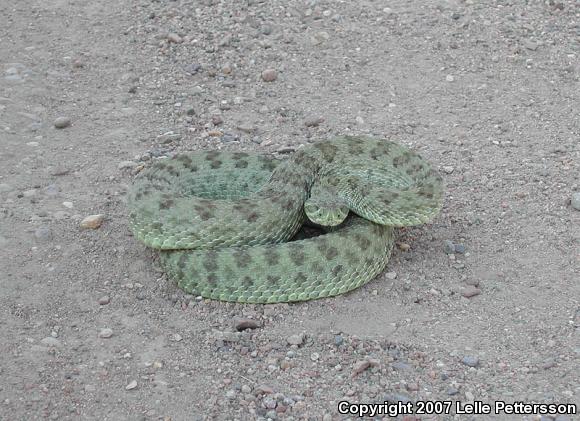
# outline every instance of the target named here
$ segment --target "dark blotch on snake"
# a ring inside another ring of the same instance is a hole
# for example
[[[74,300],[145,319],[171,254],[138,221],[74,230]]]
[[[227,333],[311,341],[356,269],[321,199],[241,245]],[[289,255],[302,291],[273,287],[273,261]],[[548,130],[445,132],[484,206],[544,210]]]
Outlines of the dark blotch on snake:
[[[276,168],[277,164],[271,160],[263,158],[261,160],[261,167],[262,169],[272,171]]]
[[[378,160],[380,156],[381,154],[382,156],[381,150],[380,152],[378,148],[373,148],[369,153],[371,158],[374,160]]]
[[[420,189],[417,194],[422,197],[428,199],[432,199],[434,196],[434,194],[432,190],[423,188],[424,189]]]
[[[234,160],[236,160],[248,157],[249,156],[248,153],[242,152],[236,152],[232,154]]]
[[[178,161],[179,161],[187,168],[191,168],[192,162],[192,160],[190,156],[183,154],[173,158]]]
[[[233,253],[233,256],[238,267],[240,268],[244,268],[248,266],[252,261],[252,259],[251,254],[244,250],[238,250]]]
[[[211,163],[210,167],[213,169],[216,169],[221,167],[222,163],[220,160],[213,160]]]
[[[236,161],[235,168],[247,168],[249,164],[247,163],[249,162],[242,160]]]
[[[317,261],[314,261],[310,266],[310,268],[311,272],[315,274],[319,274],[323,273],[323,268],[321,262]]]
[[[336,278],[342,271],[343,273],[344,269],[343,265],[336,265],[331,271],[331,272]]]
[[[217,158],[220,154],[220,152],[216,150],[211,150],[213,151],[208,151],[206,154],[206,160],[213,160]]]
[[[393,165],[396,169],[397,168],[402,165],[405,165],[409,163],[411,158],[411,154],[406,151],[401,154],[403,155],[398,156],[393,159]]]
[[[259,217],[261,215],[257,214],[259,213],[253,212],[247,216],[246,221],[249,223],[255,222]]]
[[[317,143],[313,146],[320,150],[324,159],[327,163],[331,163],[333,162],[338,151],[338,148],[334,145],[330,143],[326,142],[320,142],[322,143]]]
[[[242,280],[242,285],[247,288],[249,288],[253,286],[254,282],[252,278],[248,276],[245,276]]]
[[[271,285],[277,285],[281,278],[280,276],[274,275],[268,275],[267,278],[268,283]]]
[[[207,212],[204,212],[200,213],[200,218],[205,221],[206,221],[214,217],[215,216],[211,213],[206,211]]]
[[[177,262],[177,266],[183,271],[185,268],[187,261],[187,254],[185,253],[181,253]]]
[[[359,262],[359,257],[351,250],[347,250],[345,253],[345,255],[347,262],[348,263],[353,266]]]
[[[278,264],[279,262],[280,257],[278,253],[278,252],[271,248],[267,248],[264,252],[264,258],[266,262],[269,266],[273,266]]]
[[[355,242],[359,245],[360,249],[364,251],[368,249],[370,247],[371,243],[371,242],[368,238],[363,235],[359,233],[354,233],[354,238]]]
[[[203,267],[209,272],[213,272],[217,271],[218,267],[217,258],[217,252],[212,250],[211,250],[206,253],[206,256],[203,263]]]
[[[289,198],[283,206],[285,210],[289,211],[293,209],[294,207],[294,201],[290,199]]]
[[[159,203],[159,208],[160,210],[164,210],[169,209],[172,205],[173,207],[174,201],[171,199],[165,199]]]
[[[305,254],[301,247],[302,246],[289,245],[288,250],[288,254],[291,260],[296,266],[300,266],[304,264],[305,256]]]
[[[207,280],[208,284],[209,284],[213,287],[215,287],[217,283],[218,279],[217,275],[214,273],[212,273],[207,276]]]
[[[302,285],[308,281],[308,279],[306,275],[302,272],[299,272],[294,278],[296,282],[298,285]]]
[[[356,143],[350,144],[348,149],[349,153],[355,156],[356,156],[360,155],[364,153],[364,149],[363,148],[360,144]]]
[[[339,254],[337,249],[334,247],[328,247],[324,253],[324,255],[327,260],[331,260],[333,259]]]

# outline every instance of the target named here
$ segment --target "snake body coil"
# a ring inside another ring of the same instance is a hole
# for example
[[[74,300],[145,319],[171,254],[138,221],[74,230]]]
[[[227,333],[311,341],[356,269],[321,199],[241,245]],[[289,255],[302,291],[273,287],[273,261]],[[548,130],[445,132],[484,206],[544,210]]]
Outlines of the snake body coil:
[[[229,301],[264,303],[307,300],[340,294],[368,282],[384,269],[394,241],[393,228],[427,223],[440,210],[443,193],[441,177],[419,155],[393,142],[362,137],[340,137],[300,149],[287,160],[280,162],[267,157],[239,152],[213,151],[181,155],[157,162],[141,174],[129,192],[130,226],[136,237],[150,247],[162,250],[161,260],[170,277],[187,292],[205,297]],[[306,215],[320,225],[337,225],[350,209],[352,215],[330,232],[314,238],[288,242],[306,221]]]

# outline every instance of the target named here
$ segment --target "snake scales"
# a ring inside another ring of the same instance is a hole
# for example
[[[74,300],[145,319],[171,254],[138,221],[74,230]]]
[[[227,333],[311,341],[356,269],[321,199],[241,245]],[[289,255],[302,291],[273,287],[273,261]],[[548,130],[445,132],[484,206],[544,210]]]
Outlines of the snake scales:
[[[158,161],[141,173],[129,191],[130,226],[135,236],[149,247],[160,249],[161,262],[170,277],[187,292],[209,298],[227,301],[262,303],[301,301],[336,295],[353,289],[371,280],[384,269],[394,242],[394,228],[425,223],[437,214],[442,205],[443,189],[441,177],[423,158],[406,148],[393,142],[364,137],[346,136],[316,143],[300,149],[285,161],[245,153],[213,151],[181,155]],[[308,218],[317,224],[335,227],[322,236],[289,242]]]

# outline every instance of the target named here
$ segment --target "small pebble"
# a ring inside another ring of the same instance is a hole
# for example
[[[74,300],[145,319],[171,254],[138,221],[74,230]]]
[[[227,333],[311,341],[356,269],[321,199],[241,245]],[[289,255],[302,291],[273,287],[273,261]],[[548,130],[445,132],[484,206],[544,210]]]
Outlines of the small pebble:
[[[321,44],[329,40],[330,39],[330,35],[328,32],[324,31],[319,31],[312,36],[311,39],[312,44],[316,46]]]
[[[37,197],[37,190],[35,189],[28,189],[30,190],[26,190],[22,192],[23,197],[28,198],[30,199],[35,197],[36,195]]]
[[[404,252],[406,252],[410,250],[411,246],[409,244],[402,242],[398,242],[397,245],[400,250]]]
[[[315,352],[310,355],[310,359],[314,362],[318,361],[320,357],[320,354],[316,352]]]
[[[446,81],[449,82],[453,82],[455,79],[453,75],[447,75],[446,77]]]
[[[459,390],[453,387],[449,387],[447,390],[447,393],[449,396],[453,396],[458,394],[459,392]]]
[[[454,247],[454,251],[459,254],[464,254],[465,252],[465,246],[462,244],[455,244]]]
[[[410,391],[417,391],[419,390],[419,386],[418,383],[414,382],[410,382],[412,383],[407,384],[406,388]]]
[[[174,43],[179,43],[183,42],[183,41],[182,37],[175,33],[169,33],[167,36],[168,41]]]
[[[81,228],[88,229],[95,229],[99,228],[102,224],[104,220],[104,215],[100,214],[95,214],[97,215],[91,215],[86,217],[82,220],[80,224]]]
[[[264,395],[268,394],[272,394],[274,393],[273,389],[269,386],[265,385],[260,385],[256,387],[255,392],[257,394],[264,394]]]
[[[298,345],[296,346],[302,345],[305,339],[305,334],[303,333],[299,333],[301,334],[297,334],[289,336],[287,339],[288,344],[293,345]]]
[[[322,123],[324,122],[324,119],[321,117],[309,117],[304,121],[304,125],[307,127],[317,127]]]
[[[445,240],[444,243],[444,252],[447,254],[451,254],[455,253],[455,246],[453,242],[449,240]]]
[[[345,339],[341,336],[343,335],[336,335],[334,338],[334,343],[337,347],[343,344],[344,340]]]
[[[184,67],[185,72],[189,73],[189,74],[193,75],[197,73],[201,70],[202,66],[196,63],[192,63],[194,64],[190,64]]]
[[[462,289],[461,295],[466,298],[471,298],[481,294],[481,289],[471,285],[469,285]]]
[[[41,241],[48,241],[52,239],[53,235],[52,236],[52,232],[48,227],[42,226],[38,228],[37,228],[34,233],[35,238]]]
[[[271,397],[268,396],[264,398],[262,402],[263,402],[264,407],[268,409],[275,409],[277,404],[277,401]]]
[[[387,394],[384,399],[384,401],[388,401],[392,403],[397,402],[407,403],[412,401],[411,398],[405,395],[398,393],[394,393],[390,394]]]
[[[71,63],[73,68],[83,68],[85,65],[83,61],[81,59],[77,58],[71,61],[73,62]]]
[[[239,137],[235,135],[229,133],[225,133],[221,138],[220,140],[223,142],[229,142],[238,141],[239,139]]]
[[[358,375],[370,367],[370,362],[367,360],[360,360],[354,364],[352,375],[354,377]]]
[[[256,321],[251,319],[245,318],[236,318],[233,323],[234,327],[237,331],[243,331],[249,329],[255,329],[260,327],[260,324]]]
[[[385,277],[390,280],[393,280],[397,278],[397,273],[395,272],[387,272],[386,274],[385,272]]]
[[[395,370],[400,371],[404,371],[411,370],[412,368],[409,364],[399,361],[395,361],[397,362],[392,363],[392,366]]]
[[[272,82],[276,80],[278,76],[277,72],[275,69],[271,69],[271,68],[263,71],[261,75],[263,81],[268,82]]]
[[[157,141],[162,144],[168,144],[174,142],[180,141],[182,137],[182,135],[178,133],[174,133],[173,131],[169,131],[158,136],[156,138]]]
[[[530,40],[524,40],[523,43],[524,47],[529,50],[534,51],[538,49],[538,45],[537,43]]]
[[[11,191],[14,189],[11,185],[4,183],[0,183],[0,193],[6,193]]]
[[[49,347],[61,348],[63,346],[62,345],[61,341],[53,337],[48,337],[44,338],[40,341],[42,345]]]
[[[117,166],[119,170],[129,169],[133,169],[137,167],[138,164],[136,162],[130,161],[126,160],[128,161],[121,161]]]
[[[54,120],[54,127],[58,129],[62,129],[70,126],[71,124],[71,119],[67,117],[59,117]]]
[[[113,336],[113,332],[112,329],[108,328],[102,328],[99,333],[99,337],[102,338],[107,339],[112,337]]]
[[[572,207],[575,209],[580,211],[580,192],[576,192],[572,194],[571,203]]]
[[[221,116],[216,114],[211,117],[212,124],[215,126],[218,126],[222,124],[223,122],[223,120]]]
[[[273,26],[267,23],[261,26],[260,31],[263,35],[270,35],[273,31]]]
[[[256,127],[250,124],[245,123],[247,124],[242,124],[238,126],[237,125],[237,129],[245,133],[246,133],[250,134],[255,132],[256,131]]]
[[[462,363],[470,367],[478,367],[479,365],[479,358],[475,356],[466,356],[462,358]]]
[[[442,167],[443,171],[447,174],[450,174],[454,172],[454,167],[452,166],[444,166]]]
[[[128,390],[132,390],[136,388],[137,386],[137,382],[136,380],[132,380],[129,384],[126,385],[125,389]]]
[[[545,370],[547,370],[556,366],[556,364],[555,360],[550,358],[551,359],[546,360],[542,365],[542,368]]]
[[[110,303],[110,297],[106,295],[99,298],[98,303],[100,305],[106,305]]]

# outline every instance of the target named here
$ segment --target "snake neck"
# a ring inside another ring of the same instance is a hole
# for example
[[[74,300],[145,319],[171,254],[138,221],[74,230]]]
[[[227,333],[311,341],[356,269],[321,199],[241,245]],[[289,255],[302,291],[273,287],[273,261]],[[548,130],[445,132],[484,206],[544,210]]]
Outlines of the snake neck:
[[[269,181],[261,191],[265,194],[270,194],[274,192],[278,194],[291,195],[300,198],[303,204],[309,197],[313,185],[318,178],[321,171],[322,165],[319,159],[315,156],[310,155],[302,150],[299,150],[289,159],[282,162],[273,172]]]

